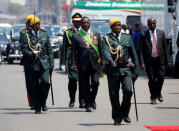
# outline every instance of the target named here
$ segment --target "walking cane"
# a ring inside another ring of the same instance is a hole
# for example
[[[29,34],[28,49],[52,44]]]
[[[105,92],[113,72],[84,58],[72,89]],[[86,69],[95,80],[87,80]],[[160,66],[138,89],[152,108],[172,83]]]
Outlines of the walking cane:
[[[136,115],[136,119],[138,123],[138,115],[137,106],[136,99],[135,88],[134,84],[135,86],[135,81],[132,80],[133,86],[134,98],[135,107]]]
[[[54,105],[54,99],[53,92],[52,81],[51,77],[52,79],[52,71],[50,71],[50,83],[51,93],[52,101],[52,105]]]

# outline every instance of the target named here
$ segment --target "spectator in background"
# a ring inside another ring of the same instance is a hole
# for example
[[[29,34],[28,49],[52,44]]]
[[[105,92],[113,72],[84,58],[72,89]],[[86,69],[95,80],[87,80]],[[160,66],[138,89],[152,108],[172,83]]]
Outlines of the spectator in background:
[[[134,24],[134,31],[131,35],[133,39],[134,45],[137,52],[139,46],[140,45],[138,45],[141,34],[141,31],[139,23],[135,23],[137,24]]]
[[[129,28],[127,24],[123,24],[122,26],[121,33],[130,34],[130,32]]]
[[[161,102],[163,102],[162,89],[164,80],[165,72],[165,68],[171,67],[170,66],[170,61],[168,51],[167,43],[164,31],[157,29],[156,28],[156,19],[154,18],[150,18],[147,20],[148,28],[150,28],[143,33],[142,32],[139,42],[140,42],[139,57],[140,63],[142,70],[146,71],[149,81],[148,82],[149,89],[151,97],[151,104],[156,104],[156,99],[157,99]]]

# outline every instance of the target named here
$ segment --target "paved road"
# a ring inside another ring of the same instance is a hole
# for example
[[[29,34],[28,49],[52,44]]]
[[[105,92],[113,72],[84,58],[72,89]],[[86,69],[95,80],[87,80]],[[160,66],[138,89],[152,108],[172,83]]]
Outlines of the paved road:
[[[149,131],[143,126],[148,125],[179,125],[179,79],[166,78],[163,89],[164,102],[154,105],[150,105],[149,92],[147,85],[147,80],[145,75],[139,78],[136,83],[136,90],[138,107],[139,121],[140,122],[136,122],[135,112],[134,108],[134,104],[132,104],[130,115],[132,122],[131,124],[127,124],[123,122],[121,126],[114,126],[111,117],[111,107],[108,94],[107,81],[106,77],[100,80],[100,85],[98,95],[96,100],[97,104],[97,110],[90,113],[87,113],[82,109],[77,108],[79,107],[77,100],[73,109],[68,108],[68,104],[69,100],[67,86],[67,75],[63,73],[58,70],[58,60],[56,60],[55,70],[53,74],[54,95],[55,99],[55,106],[52,106],[51,101],[51,96],[49,93],[47,104],[50,109],[46,112],[39,115],[34,114],[34,111],[29,110],[27,102],[26,92],[25,87],[25,83],[23,71],[23,67],[17,64],[10,65],[6,64],[0,65],[0,131],[61,131],[59,130],[68,131],[131,131]]]

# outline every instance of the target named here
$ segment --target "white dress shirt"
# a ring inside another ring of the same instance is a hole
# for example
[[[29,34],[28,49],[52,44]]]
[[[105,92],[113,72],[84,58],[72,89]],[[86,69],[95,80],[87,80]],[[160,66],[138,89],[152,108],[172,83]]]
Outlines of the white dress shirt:
[[[153,49],[153,31],[149,30],[150,35],[152,44],[152,56],[154,56]],[[157,37],[156,30],[155,28],[154,33],[155,37],[157,46],[157,51],[159,55],[158,45],[158,42]]]
[[[121,31],[118,35],[118,36],[116,35],[118,34],[113,33],[113,35],[118,37],[118,38],[119,42],[121,37]]]

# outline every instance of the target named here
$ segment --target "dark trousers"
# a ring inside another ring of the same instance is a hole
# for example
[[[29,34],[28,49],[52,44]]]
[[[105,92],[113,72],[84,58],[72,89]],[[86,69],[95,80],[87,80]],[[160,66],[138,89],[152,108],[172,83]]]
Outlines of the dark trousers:
[[[89,70],[87,71],[79,71],[79,82],[81,89],[82,87],[83,96],[84,94],[85,106],[86,108],[91,107],[91,104],[95,102],[96,97],[98,89],[99,83],[99,71],[93,71]]]
[[[75,102],[75,98],[77,87],[78,83],[77,85],[78,81],[75,79],[73,79],[69,78],[68,84],[68,88],[70,99],[70,101]],[[82,104],[84,102],[82,89],[81,89],[79,85],[79,103]]]
[[[34,85],[33,90],[33,96],[34,100],[35,110],[41,110],[41,106],[42,107],[46,105],[46,101],[47,99],[50,86],[49,79],[49,69],[45,70],[37,71],[34,72],[34,77],[33,81]]]
[[[33,81],[32,83],[33,75],[34,71],[33,71],[32,67],[27,66],[29,67],[24,66],[25,79],[26,85],[27,94],[29,106],[34,106],[33,97],[32,99],[32,95]]]
[[[165,66],[160,64],[160,59],[158,58],[152,58],[151,63],[151,65],[146,67],[146,72],[149,80],[148,83],[149,88],[151,97],[151,99],[155,99],[160,96],[161,96],[161,93],[164,80],[165,72]]]
[[[121,122],[123,118],[123,117],[127,117],[129,114],[130,109],[131,105],[132,90],[132,81],[131,76],[107,76],[108,80],[108,85],[110,100],[112,108],[112,118],[116,121]],[[120,84],[122,84],[123,98],[121,104],[120,103],[119,96]]]

